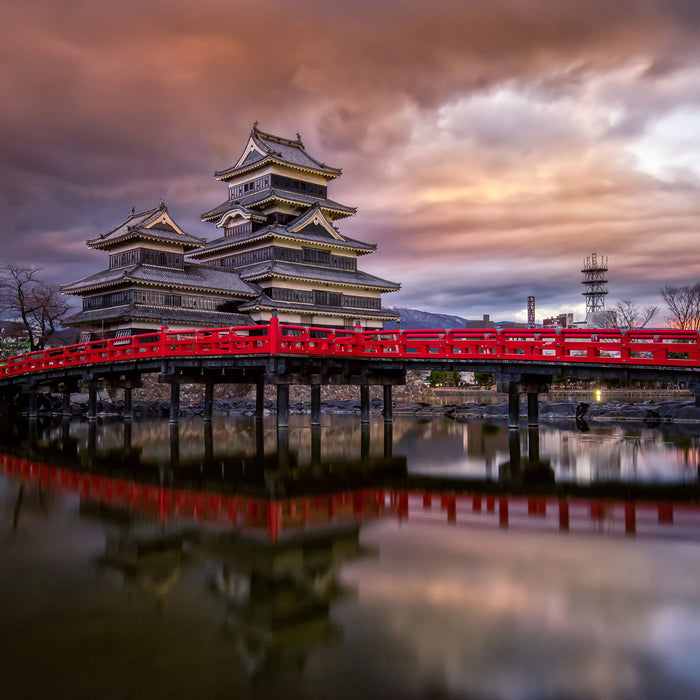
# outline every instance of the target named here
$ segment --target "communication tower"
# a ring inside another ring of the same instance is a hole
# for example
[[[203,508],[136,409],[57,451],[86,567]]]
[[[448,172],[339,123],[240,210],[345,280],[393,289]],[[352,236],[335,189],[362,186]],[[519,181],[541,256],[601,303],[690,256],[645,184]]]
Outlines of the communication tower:
[[[528,296],[527,300],[528,322],[528,328],[535,328],[536,323],[535,320],[535,296]]]
[[[586,297],[586,316],[605,309],[605,297],[608,293],[606,286],[607,283],[606,274],[608,270],[608,260],[607,256],[600,256],[599,258],[595,252],[584,259],[584,263],[582,271],[585,279],[581,282],[585,285],[585,290],[582,294]]]

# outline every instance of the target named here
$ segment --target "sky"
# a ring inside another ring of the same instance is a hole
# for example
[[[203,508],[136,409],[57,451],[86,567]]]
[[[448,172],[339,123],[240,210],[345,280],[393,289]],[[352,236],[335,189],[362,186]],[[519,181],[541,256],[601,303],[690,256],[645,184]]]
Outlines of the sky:
[[[338,223],[342,233],[379,245],[376,253],[361,260],[361,269],[403,284],[400,292],[386,295],[384,304],[496,320],[525,321],[528,295],[535,295],[538,319],[567,311],[584,318],[582,261],[594,251],[609,258],[608,307],[623,299],[662,307],[658,321],[665,319],[660,287],[700,282],[700,3],[695,0],[352,0],[138,0],[103,1],[0,0],[0,166],[1,260],[42,266],[45,282],[71,282],[108,266],[106,253],[87,249],[85,240],[121,224],[132,208],[149,209],[164,199],[175,220],[191,234],[216,238],[214,226],[201,222],[200,214],[225,200],[226,188],[212,174],[236,162],[255,120],[266,131],[294,138],[298,131],[311,155],[344,171],[330,186],[329,197],[359,210],[356,216]]]

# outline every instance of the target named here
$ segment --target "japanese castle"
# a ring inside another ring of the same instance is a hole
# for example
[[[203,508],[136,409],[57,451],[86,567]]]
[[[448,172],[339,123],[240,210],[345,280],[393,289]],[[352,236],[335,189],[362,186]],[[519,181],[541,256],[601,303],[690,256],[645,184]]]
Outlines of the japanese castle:
[[[84,309],[64,322],[96,337],[116,337],[147,332],[167,326],[172,330],[267,323],[275,312],[282,323],[350,329],[358,323],[366,329],[381,329],[383,322],[397,320],[398,314],[382,308],[381,294],[398,290],[400,285],[358,270],[358,257],[375,252],[377,246],[344,236],[335,223],[357,211],[328,198],[328,184],[343,172],[309,156],[298,134],[293,140],[262,132],[255,123],[243,151],[233,166],[215,173],[216,179],[227,184],[226,201],[202,215],[203,221],[214,224],[218,235],[212,241],[186,233],[173,219],[164,203],[148,211],[134,212],[117,227],[86,242],[89,248],[109,251],[109,268],[61,288],[62,293],[82,296]]]

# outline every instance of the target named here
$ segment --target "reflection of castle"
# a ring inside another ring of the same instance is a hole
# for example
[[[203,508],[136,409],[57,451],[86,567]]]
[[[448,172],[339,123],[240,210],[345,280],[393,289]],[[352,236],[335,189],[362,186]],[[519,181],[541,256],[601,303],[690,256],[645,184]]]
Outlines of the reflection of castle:
[[[186,566],[198,567],[204,574],[202,581],[224,604],[223,633],[231,642],[236,655],[250,677],[258,678],[272,666],[278,674],[280,668],[300,672],[311,649],[339,634],[330,621],[331,602],[344,592],[337,580],[343,562],[363,554],[359,542],[359,524],[338,522],[332,516],[315,525],[307,520],[307,526],[277,540],[249,529],[246,523],[241,523],[241,531],[214,534],[201,527],[164,531],[165,525],[145,524],[143,516],[85,502],[81,505],[81,513],[101,520],[109,525],[119,525],[121,531],[117,536],[107,536],[105,554],[98,559],[101,568],[119,572],[127,589],[144,590],[162,606]]]
[[[310,648],[338,634],[329,618],[331,602],[342,592],[337,577],[343,561],[361,554],[358,525],[301,533],[276,543],[263,539],[228,535],[204,538],[201,547],[208,561],[213,564],[212,589],[225,603],[224,632],[232,642],[237,655],[251,676],[259,675],[270,666],[291,668],[301,671]]]

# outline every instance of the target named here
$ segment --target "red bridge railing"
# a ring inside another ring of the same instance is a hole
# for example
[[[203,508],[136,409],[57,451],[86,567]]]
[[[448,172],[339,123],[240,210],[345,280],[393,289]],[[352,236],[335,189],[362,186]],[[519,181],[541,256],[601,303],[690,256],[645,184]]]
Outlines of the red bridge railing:
[[[268,325],[260,325],[184,331],[172,331],[166,328],[151,333],[47,349],[0,360],[0,378],[73,366],[146,359],[191,356],[198,357],[255,354],[291,354],[337,356],[374,359],[379,358],[470,360],[538,361],[569,363],[597,363],[609,365],[649,365],[673,367],[700,367],[700,338],[697,331],[663,329],[622,331],[606,329],[500,329],[404,330],[382,331],[339,330],[280,324],[274,317]]]

